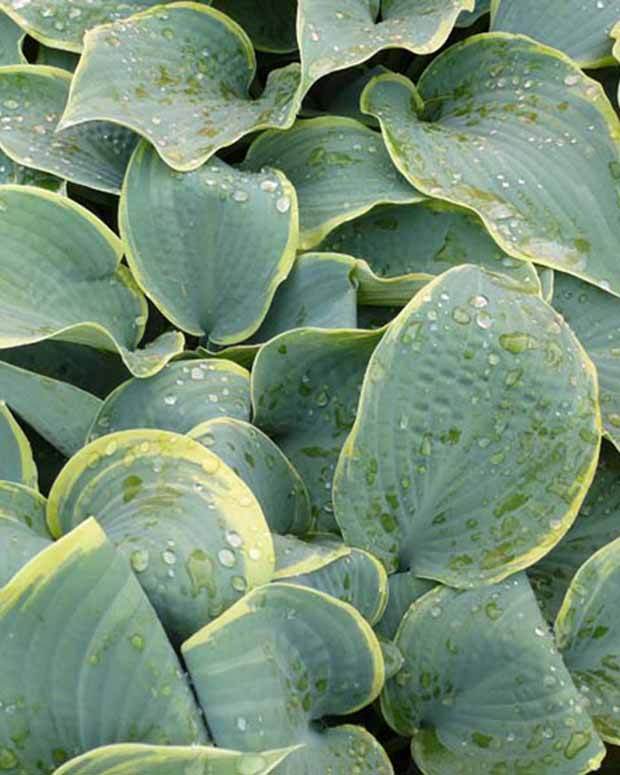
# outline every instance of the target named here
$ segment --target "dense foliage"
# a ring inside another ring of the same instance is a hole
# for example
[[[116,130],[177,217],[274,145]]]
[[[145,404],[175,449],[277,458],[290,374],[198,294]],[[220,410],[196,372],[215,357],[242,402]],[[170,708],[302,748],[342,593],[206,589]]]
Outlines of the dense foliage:
[[[617,773],[620,730],[620,133],[618,107],[620,0],[203,0],[0,0],[0,771],[15,775],[575,775],[596,770]]]

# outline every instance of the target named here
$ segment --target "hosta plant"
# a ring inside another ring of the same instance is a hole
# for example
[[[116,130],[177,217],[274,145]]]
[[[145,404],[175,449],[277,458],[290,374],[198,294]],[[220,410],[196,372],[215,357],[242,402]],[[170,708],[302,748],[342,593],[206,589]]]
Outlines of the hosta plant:
[[[0,0],[0,773],[27,775],[577,775],[620,768],[620,125],[618,110],[620,0],[123,0]]]

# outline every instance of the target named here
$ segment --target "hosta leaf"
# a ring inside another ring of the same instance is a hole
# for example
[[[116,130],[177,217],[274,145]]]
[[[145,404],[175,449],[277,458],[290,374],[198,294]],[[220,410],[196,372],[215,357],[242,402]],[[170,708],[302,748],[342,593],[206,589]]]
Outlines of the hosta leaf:
[[[593,717],[596,728],[603,739],[616,745],[620,743],[620,629],[617,613],[617,602],[620,591],[620,539],[616,539],[593,554],[578,570],[569,587],[557,617],[555,628],[558,647],[571,674],[584,696],[588,712]]]
[[[342,715],[362,707],[374,699],[383,683],[383,663],[379,645],[369,626],[353,608],[318,591],[283,583],[275,583],[253,591],[223,615],[183,644],[182,651],[213,737],[218,746],[247,750],[305,743],[309,748],[291,756],[295,766],[281,771],[301,775],[328,771],[330,741],[340,753],[343,772],[364,757],[353,746],[331,741],[311,726],[311,722],[327,715]]]
[[[334,480],[334,514],[348,544],[372,551],[391,570],[411,570],[418,576],[462,587],[497,581],[534,563],[556,544],[572,524],[595,473],[600,441],[597,377],[593,365],[564,321],[538,295],[516,292],[504,278],[470,265],[449,270],[421,290],[393,323],[372,356],[364,381],[356,421],[340,456]]]
[[[0,288],[0,349],[37,342],[52,337],[118,352],[132,373],[144,376],[155,373],[183,347],[183,336],[176,332],[164,334],[142,350],[135,349],[143,333],[147,315],[145,300],[136,288],[127,270],[119,265],[122,253],[121,243],[113,233],[87,210],[64,197],[30,187],[8,185],[0,187],[0,261],[3,271],[3,282]],[[41,224],[46,226],[41,234]]]
[[[344,224],[333,231],[320,246],[322,250],[334,250],[366,260],[373,271],[381,277],[394,277],[410,273],[425,275],[428,280],[453,266],[466,263],[478,264],[484,268],[507,275],[520,287],[527,291],[536,289],[538,283],[534,267],[528,262],[512,258],[504,253],[490,237],[477,217],[466,210],[434,201],[427,201],[409,206],[390,205],[378,207],[359,218]]]
[[[262,0],[259,10],[254,0],[213,0],[212,5],[229,16],[241,25],[250,36],[254,45],[258,50],[276,53],[285,53],[293,51],[297,48],[296,29],[297,0]]]
[[[256,71],[255,53],[246,32],[228,17],[206,6],[188,2],[152,9],[125,20],[93,29],[85,35],[85,50],[76,71],[69,102],[60,125],[65,128],[94,120],[108,120],[130,128],[149,139],[166,163],[175,169],[185,171],[197,169],[218,150],[232,144],[250,132],[270,127],[284,127],[292,125],[298,105],[299,66],[295,64],[270,73],[263,95],[253,100],[247,93]]]
[[[105,397],[120,384],[128,379],[129,373],[118,354],[106,352],[78,344],[50,339],[30,345],[4,349],[1,355],[1,360],[28,371],[35,372],[42,376],[70,383],[101,398]]]
[[[454,46],[431,63],[416,87],[400,75],[381,76],[369,84],[362,98],[362,108],[380,119],[386,144],[398,168],[422,192],[474,210],[503,250],[512,256],[555,267],[620,294],[620,273],[614,246],[620,237],[620,208],[618,204],[620,169],[620,124],[598,83],[585,76],[565,55],[526,38],[503,33],[478,35]]]
[[[0,590],[0,646],[4,660],[0,689],[5,712],[0,717],[0,756],[5,770],[50,773],[67,759],[101,745],[135,739],[145,743],[186,745],[206,741],[206,731],[181,666],[155,614],[124,558],[116,552],[94,520],[89,520],[67,536],[38,554]]]
[[[189,435],[220,458],[246,483],[257,499],[270,529],[276,533],[291,533],[303,535],[309,530],[311,523],[309,495],[300,476],[277,446],[262,432],[248,423],[232,417],[222,417],[198,424]]]
[[[0,149],[0,185],[9,184],[29,185],[36,186],[52,191],[60,193],[65,193],[65,181],[52,175],[22,165],[15,162]]]
[[[331,116],[299,121],[290,130],[265,132],[254,141],[246,158],[245,167],[254,170],[269,166],[282,170],[295,186],[299,201],[300,225],[299,248],[306,250],[317,244],[335,227],[364,213],[380,202],[413,202],[421,200],[422,196],[406,181],[394,166],[379,136],[356,120]]]
[[[139,744],[119,744],[99,748],[71,760],[55,771],[54,775],[141,775],[189,775],[203,773],[210,775],[266,775],[277,771],[278,766],[289,754],[289,749],[247,754],[210,747],[151,746]]]
[[[463,11],[460,15],[456,23],[456,27],[468,27],[475,23],[482,15],[489,13],[491,6],[491,0],[476,0],[474,11]]]
[[[410,607],[416,600],[436,586],[434,582],[417,578],[412,572],[394,573],[388,577],[389,591],[388,602],[382,618],[375,626],[375,632],[392,641],[404,616]]]
[[[148,143],[141,143],[129,167],[120,207],[120,224],[129,263],[139,284],[165,315],[179,327],[197,336],[207,336],[215,343],[228,344],[244,340],[256,331],[265,317],[276,289],[288,274],[294,260],[298,230],[298,221],[295,191],[283,174],[274,171],[255,174],[242,173],[217,159],[193,172],[181,176],[165,165]]]
[[[259,505],[249,488],[221,460],[192,439],[165,431],[137,430],[119,432],[93,441],[70,460],[53,484],[48,503],[48,524],[53,535],[59,536],[94,515],[136,574],[169,634],[177,641],[188,637],[238,599],[245,591],[270,580],[274,566],[273,548],[269,531]]]
[[[289,275],[278,289],[268,313],[260,328],[251,338],[251,342],[264,343],[276,336],[292,329],[303,327],[326,328],[355,328],[357,320],[356,310],[357,294],[353,275],[354,264],[349,257],[318,253],[307,253],[297,257]]]
[[[18,64],[25,61],[22,49],[24,34],[23,30],[7,15],[0,10],[0,66]]]
[[[566,535],[551,552],[528,570],[530,580],[544,615],[550,621],[554,620],[570,583],[574,575],[582,564],[596,551],[620,536],[620,460],[615,452],[607,450],[600,463],[593,483],[587,494],[575,522]]]
[[[402,48],[417,54],[428,54],[438,50],[447,39],[462,10],[473,11],[476,0],[382,0],[339,0],[338,4],[329,0],[300,0],[298,19],[298,36],[302,65],[302,84],[304,91],[323,76],[333,71],[348,68],[367,60],[383,49]],[[381,22],[376,21],[381,10]]]
[[[565,318],[576,334],[596,366],[600,384],[600,403],[605,435],[620,449],[620,302],[613,296],[578,280],[561,273],[556,273],[554,288],[553,305]]]
[[[76,52],[80,52],[83,47],[83,37],[86,31],[96,26],[127,17],[152,6],[165,3],[170,0],[69,0],[0,0],[0,9],[4,9],[28,34],[44,45],[59,49]]]
[[[119,192],[129,158],[136,143],[136,136],[124,128],[103,122],[92,123],[56,133],[57,125],[68,98],[71,81],[71,74],[59,68],[34,65],[21,65],[0,68],[0,121],[2,125],[0,136],[0,149],[16,162],[94,189],[115,193]]]
[[[7,584],[16,572],[33,557],[50,544],[52,540],[45,521],[46,501],[38,492],[23,485],[4,481],[0,481],[0,588]]]
[[[65,455],[71,455],[82,447],[89,428],[102,402],[93,395],[70,384],[41,375],[0,361],[0,399],[4,401],[24,420],[52,445]]]
[[[605,750],[581,704],[580,697],[544,623],[525,575],[520,575],[500,585],[469,591],[459,591],[441,587],[426,594],[409,609],[394,640],[405,660],[402,670],[386,684],[382,697],[382,707],[389,724],[401,734],[413,736],[412,752],[417,765],[428,775],[494,775],[501,773],[531,772],[537,775],[578,775],[598,768]]]
[[[582,67],[592,68],[605,66],[614,62],[611,52],[612,44],[610,33],[613,26],[620,17],[620,2],[616,0],[595,1],[583,2],[583,0],[548,0],[542,4],[536,0],[492,0],[492,29],[507,32],[524,34],[566,53]]]
[[[33,457],[30,443],[3,400],[0,400],[0,480],[19,483],[37,489],[37,469]]]
[[[339,453],[355,418],[360,388],[369,358],[382,336],[382,331],[299,329],[274,338],[261,349],[256,359],[252,373],[252,397],[255,415],[254,422],[278,444],[299,472],[309,491],[313,516],[319,530],[337,530],[331,500],[332,479]]]
[[[226,416],[249,419],[250,413],[250,398],[249,375],[246,370],[227,360],[202,360],[181,360],[168,364],[159,374],[147,379],[131,379],[118,387],[106,399],[93,422],[89,435],[89,440],[117,431],[135,428],[152,428],[174,431],[181,434],[186,433],[200,423],[215,417]]]
[[[318,537],[310,542],[302,541],[291,536],[281,536],[274,539],[277,571],[274,578],[280,581],[284,581],[318,590],[353,606],[372,625],[380,619],[385,609],[388,599],[388,579],[383,566],[369,553],[353,548],[346,547],[334,539]],[[293,567],[287,567],[286,563],[289,552],[295,556],[296,562]],[[328,551],[324,554],[319,550],[323,548]],[[328,552],[333,547],[336,551]],[[339,552],[340,546],[345,551]]]

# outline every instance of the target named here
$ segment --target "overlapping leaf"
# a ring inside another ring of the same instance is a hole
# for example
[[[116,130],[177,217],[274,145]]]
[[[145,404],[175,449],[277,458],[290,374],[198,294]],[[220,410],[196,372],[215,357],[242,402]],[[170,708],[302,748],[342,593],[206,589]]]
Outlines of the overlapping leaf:
[[[256,71],[255,53],[248,35],[227,16],[206,6],[190,2],[181,2],[143,12],[128,19],[95,28],[85,35],[85,52],[77,68],[68,105],[61,121],[62,129],[95,120],[111,121],[130,128],[149,139],[165,162],[175,169],[185,171],[197,169],[218,150],[230,145],[250,132],[269,127],[286,127],[293,123],[298,105],[299,66],[294,64],[271,73],[262,96],[251,100],[248,90]]]
[[[270,533],[259,504],[249,488],[220,459],[194,440],[169,432],[154,430],[123,431],[100,438],[85,447],[69,461],[54,483],[48,500],[48,525],[55,536],[62,535],[94,514],[137,576],[170,636],[179,642],[220,614],[248,590],[270,580],[275,565]]]
[[[19,368],[0,360],[0,400],[4,401],[22,418],[44,438],[63,454],[70,455],[79,450],[83,444],[88,430],[101,406],[101,401],[95,396],[68,383],[42,376],[38,373]]]
[[[90,123],[61,132],[56,131],[58,123],[67,102],[72,76],[64,70],[53,67],[21,65],[0,68],[0,149],[15,162],[94,189],[115,193],[119,192],[127,164],[136,142],[136,136],[124,128],[105,122]]]
[[[58,49],[76,52],[82,51],[84,34],[90,29],[98,25],[124,18],[155,5],[164,4],[169,0],[69,0],[1,0],[0,8],[10,15],[23,30],[43,44]]]
[[[49,545],[52,540],[46,525],[46,501],[38,492],[24,485],[0,480],[0,588],[8,583],[18,570],[32,558]]]
[[[37,471],[29,441],[4,402],[0,399],[0,449],[2,454],[0,460],[0,480],[20,483],[36,489],[37,483]]]
[[[153,610],[124,558],[116,552],[94,520],[88,520],[67,536],[42,551],[0,590],[0,647],[3,655],[2,698],[4,712],[0,716],[0,760],[5,770],[50,772],[69,758],[100,746],[136,738],[145,743],[176,745],[201,744],[208,738],[197,706],[179,662]]]
[[[412,736],[412,755],[426,775],[494,775],[498,773],[532,772],[538,775],[576,775],[598,769],[605,750],[581,699],[543,621],[525,575],[492,587],[460,592],[443,586],[424,595],[408,610],[394,641],[406,660],[400,672],[386,683],[381,702],[386,719],[399,734]]]
[[[527,571],[542,610],[548,621],[554,621],[569,586],[579,567],[592,555],[604,546],[620,536],[620,460],[615,452],[608,448],[601,460],[593,483],[585,499],[573,526],[553,550]]]
[[[182,651],[212,734],[218,745],[244,750],[260,747],[280,747],[303,743],[306,747],[291,755],[281,767],[282,775],[310,775],[337,767],[344,772],[357,766],[360,775],[387,775],[392,770],[384,752],[368,733],[356,727],[339,727],[322,733],[311,723],[325,715],[342,715],[364,706],[376,696],[383,682],[383,662],[379,645],[370,627],[353,608],[317,591],[284,583],[276,583],[255,590],[217,620],[183,644]],[[245,681],[235,680],[241,674]]]
[[[299,472],[310,494],[313,515],[319,530],[336,531],[337,527],[333,515],[331,492],[333,476],[339,453],[354,422],[361,384],[370,357],[381,338],[383,331],[329,330],[303,328],[275,337],[261,349],[252,369],[252,398],[256,424],[276,441]]]
[[[24,61],[24,56],[22,52],[22,45],[24,34],[22,29],[7,15],[0,10],[0,66],[19,64]]]
[[[275,579],[318,590],[353,606],[372,626],[383,616],[388,600],[388,583],[385,569],[371,553],[348,547],[331,537],[315,536],[309,541],[302,541],[291,536],[279,536],[274,538],[276,554],[276,568]]]
[[[592,555],[577,572],[568,590],[557,617],[555,628],[558,646],[570,672],[584,696],[588,711],[593,718],[596,728],[604,739],[616,745],[620,743],[620,634],[616,604],[620,588],[620,539],[616,539]]]
[[[508,280],[468,265],[448,271],[425,287],[394,321],[372,355],[363,384],[356,422],[340,455],[334,482],[334,513],[347,543],[373,552],[391,570],[411,570],[417,575],[461,588],[496,581],[530,565],[550,550],[570,527],[595,473],[600,441],[600,419],[595,369],[568,326],[538,295],[515,291]]]
[[[130,164],[121,200],[120,223],[129,263],[140,286],[168,318],[181,328],[197,336],[208,336],[214,343],[225,344],[239,342],[255,332],[265,317],[276,289],[288,274],[294,260],[298,230],[297,200],[294,189],[284,175],[276,171],[253,174],[241,172],[216,159],[196,172],[180,175],[166,166],[147,143],[141,143]]]
[[[248,423],[232,417],[222,418],[205,421],[195,427],[189,435],[220,458],[246,483],[257,499],[270,529],[276,533],[290,533],[302,535],[308,532],[311,526],[310,503],[306,488],[298,473],[277,446],[262,432]]]
[[[290,752],[285,750],[246,754],[214,747],[198,746],[159,746],[136,744],[119,744],[99,748],[69,761],[56,770],[54,775],[126,775],[129,771],[138,775],[178,775],[182,772],[188,775],[202,773],[210,775],[267,775],[278,771],[278,765],[284,761]]]
[[[548,0],[544,3],[533,0],[492,0],[492,29],[514,33],[521,33],[566,53],[582,67],[592,68],[606,66],[614,62],[611,54],[612,44],[609,32],[620,17],[620,2],[616,0],[597,0],[590,2],[579,0]]]
[[[512,258],[504,253],[490,237],[477,217],[466,210],[434,201],[427,201],[409,206],[380,206],[362,216],[340,226],[330,233],[321,244],[321,249],[339,251],[367,261],[372,271],[381,277],[395,277],[410,273],[421,275],[428,280],[444,271],[462,263],[478,264],[484,268],[504,274],[514,280],[515,286],[521,287],[526,291],[535,289],[538,283],[533,266],[528,262]]]
[[[0,349],[37,342],[52,337],[80,343],[106,350],[118,351],[132,373],[147,376],[160,370],[167,361],[183,348],[183,336],[175,332],[166,333],[143,349],[136,349],[144,331],[147,315],[146,303],[126,269],[119,265],[122,252],[121,243],[113,233],[87,210],[63,197],[30,187],[7,185],[0,187],[0,260],[3,272],[3,282],[0,288]]]
[[[475,0],[364,0],[341,0],[337,3],[327,0],[300,0],[297,27],[302,66],[302,86],[304,91],[326,74],[354,66],[369,59],[379,51],[390,48],[402,48],[417,54],[428,54],[438,50],[443,45],[462,11],[474,11]],[[377,20],[381,11],[381,22]]]
[[[212,360],[195,359],[174,361],[156,375],[147,379],[133,378],[121,385],[108,396],[94,419],[88,436],[89,440],[117,431],[135,428],[151,428],[174,431],[181,434],[186,433],[199,424],[215,417],[228,416],[248,420],[250,413],[250,398],[249,375],[246,370],[227,360]]]
[[[246,754],[214,747],[198,746],[157,746],[137,744],[120,744],[100,748],[71,760],[55,771],[54,775],[126,775],[129,771],[138,775],[178,775],[182,772],[187,775],[203,773],[210,775],[267,775],[278,771],[278,765],[285,760],[289,752],[285,750]]]
[[[470,208],[481,216],[491,235],[507,254],[557,268],[620,295],[620,270],[614,246],[620,237],[620,207],[617,200],[620,183],[620,124],[599,83],[585,76],[567,56],[520,36],[498,33],[475,36],[454,46],[432,62],[416,86],[400,75],[379,76],[364,90],[362,108],[380,119],[386,144],[398,168],[421,192]]]
[[[553,305],[565,318],[578,337],[596,366],[600,384],[600,404],[605,434],[616,447],[620,449],[620,305],[617,298],[577,279],[557,272],[554,287]]]
[[[300,249],[308,249],[317,244],[335,227],[364,213],[380,202],[418,202],[423,198],[402,176],[394,166],[378,134],[353,119],[334,117],[322,117],[298,122],[291,130],[265,132],[256,139],[250,148],[244,166],[255,171],[267,166],[283,170],[295,187],[299,200],[300,222]]]

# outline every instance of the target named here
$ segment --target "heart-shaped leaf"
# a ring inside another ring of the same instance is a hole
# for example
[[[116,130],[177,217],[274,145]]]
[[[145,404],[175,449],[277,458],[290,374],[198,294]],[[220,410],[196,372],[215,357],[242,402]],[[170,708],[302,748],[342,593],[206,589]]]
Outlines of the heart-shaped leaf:
[[[550,623],[555,619],[571,581],[581,565],[598,550],[620,536],[620,457],[610,447],[600,461],[594,481],[583,503],[578,516],[570,530],[551,552],[528,570],[530,580],[544,615]]]
[[[126,775],[130,772],[134,775],[190,775],[201,773],[212,775],[267,775],[278,771],[278,766],[287,758],[290,749],[248,754],[211,747],[195,746],[190,747],[172,746],[157,746],[138,744],[120,744],[98,748],[71,760],[55,771],[54,775]]]
[[[96,120],[111,121],[133,129],[153,143],[163,160],[176,170],[187,171],[197,169],[218,150],[232,144],[250,132],[271,127],[286,127],[292,125],[298,106],[299,66],[295,64],[270,73],[263,95],[251,100],[248,90],[256,71],[255,53],[247,33],[227,16],[207,6],[189,2],[151,9],[127,19],[93,29],[85,34],[85,49],[75,74],[69,101],[60,125],[62,129]]]
[[[230,344],[246,339],[255,332],[265,318],[276,289],[289,272],[294,260],[298,233],[298,221],[295,191],[284,175],[275,171],[252,174],[239,171],[217,159],[195,172],[180,175],[167,167],[147,143],[141,143],[129,166],[120,206],[120,226],[130,265],[139,284],[165,315],[182,329],[198,336],[206,336],[217,344]]]
[[[566,271],[620,295],[620,273],[614,246],[620,238],[620,207],[617,200],[620,187],[620,123],[599,84],[583,74],[566,55],[521,36],[498,33],[474,36],[454,46],[432,62],[416,86],[402,76],[393,74],[378,77],[366,87],[361,108],[380,119],[386,145],[400,171],[422,192],[476,211],[492,236],[507,254]]]
[[[615,297],[577,279],[557,272],[554,284],[553,305],[565,318],[576,334],[596,366],[600,384],[600,403],[605,435],[620,449],[620,305]]]
[[[603,739],[617,746],[620,741],[620,629],[617,613],[617,602],[620,591],[620,539],[616,539],[593,554],[578,570],[569,587],[557,617],[555,628],[558,647],[575,682],[584,695],[588,711],[593,718],[596,728]]]
[[[253,591],[223,615],[183,644],[182,651],[212,734],[218,745],[243,750],[267,746],[277,747],[303,743],[309,747],[293,755],[281,771],[287,774],[309,775],[314,772],[328,772],[336,754],[343,773],[358,763],[360,773],[386,773],[386,763],[381,769],[369,770],[370,760],[341,730],[332,730],[336,737],[325,736],[311,724],[325,715],[343,715],[364,706],[374,699],[384,681],[383,662],[379,645],[370,627],[354,608],[315,590],[283,583],[274,583]],[[244,675],[244,682],[230,679]]]
[[[23,485],[11,482],[0,481],[0,587],[6,585],[20,568],[51,543],[52,539],[48,531],[45,519],[46,511],[46,499],[37,492]]]
[[[380,202],[416,202],[423,198],[403,177],[394,166],[381,140],[376,133],[353,119],[328,116],[297,122],[291,130],[265,132],[254,141],[246,157],[245,168],[256,170],[269,166],[282,170],[294,185],[298,195],[300,219],[299,249],[306,250],[316,245],[335,227],[364,213]]]
[[[185,675],[155,613],[125,559],[115,551],[95,521],[90,519],[59,541],[43,550],[0,589],[0,647],[3,658],[2,689],[3,712],[0,718],[0,758],[4,769],[29,772],[49,772],[71,757],[99,746],[136,738],[146,743],[188,745],[207,741],[206,731]]]
[[[23,30],[6,14],[0,10],[0,66],[19,64],[25,61],[22,49],[24,34]]]
[[[154,430],[123,431],[100,438],[86,446],[70,460],[56,479],[49,496],[47,515],[49,528],[54,536],[60,536],[94,515],[136,574],[170,636],[176,641],[186,638],[235,602],[245,591],[270,580],[274,567],[273,547],[269,530],[259,505],[249,488],[218,458],[194,440],[169,432]]]
[[[333,538],[318,536],[309,541],[302,541],[292,536],[279,536],[273,539],[276,555],[276,570],[275,579],[318,590],[353,606],[372,626],[381,618],[388,602],[388,580],[384,568],[373,555],[355,548],[351,549]]]
[[[250,389],[248,372],[229,360],[177,360],[167,365],[160,373],[147,379],[132,378],[113,391],[103,403],[93,422],[88,437],[88,441],[116,431],[136,428],[151,428],[186,433],[199,424],[215,417],[228,416],[240,419],[250,419]]]
[[[412,755],[422,771],[428,775],[494,775],[498,773],[530,772],[539,775],[576,775],[597,769],[606,752],[583,706],[580,697],[544,623],[525,575],[520,575],[500,585],[468,591],[459,591],[440,586],[413,603],[399,628],[395,641],[405,660],[401,671],[387,682],[382,697],[382,708],[389,724],[401,734],[413,736]]]
[[[374,0],[340,0],[335,4],[330,0],[299,0],[297,31],[302,63],[302,88],[306,92],[314,82],[332,71],[348,68],[365,61],[384,49],[401,48],[416,54],[429,54],[440,49],[447,39],[462,11],[474,11],[475,0]],[[376,20],[381,10],[381,21]]]
[[[21,28],[42,44],[58,49],[76,52],[82,51],[84,34],[93,27],[127,17],[152,6],[166,3],[170,0],[125,0],[115,2],[111,0],[31,0],[0,0],[0,8],[10,15]],[[198,2],[210,2],[210,0],[194,0]]]
[[[427,280],[454,266],[466,263],[477,264],[486,269],[504,274],[514,280],[515,285],[527,291],[536,289],[538,285],[535,269],[530,263],[512,258],[504,253],[490,237],[481,222],[474,214],[463,209],[435,201],[426,201],[418,204],[402,206],[396,205],[381,206],[335,229],[321,244],[320,249],[338,251],[367,261],[372,271],[381,277],[396,277],[411,273],[421,275]]]
[[[37,489],[37,469],[32,454],[30,443],[3,400],[0,400],[0,448],[1,452],[0,465],[0,480],[18,483]]]
[[[270,529],[276,533],[306,534],[311,526],[310,503],[308,493],[300,476],[285,456],[269,437],[248,423],[232,417],[222,417],[198,424],[189,435],[220,458],[246,483],[257,499]]]
[[[274,439],[299,472],[310,494],[312,512],[318,531],[337,531],[331,499],[332,480],[338,456],[355,418],[360,386],[371,354],[381,338],[382,331],[308,329],[295,330],[276,337],[262,347],[254,363],[251,384],[255,423]]]
[[[0,287],[0,349],[41,341],[52,336],[120,353],[130,372],[145,377],[160,370],[168,360],[183,349],[183,336],[176,332],[166,333],[140,351],[136,347],[144,331],[148,307],[125,267],[119,266],[122,253],[121,243],[111,230],[83,207],[61,196],[30,187],[7,185],[0,187],[0,261],[3,271],[3,282]],[[41,224],[45,224],[45,234],[40,233]]]
[[[34,65],[20,65],[0,68],[0,121],[2,125],[0,136],[0,149],[15,162],[97,190],[119,193],[129,158],[136,144],[136,135],[124,128],[105,122],[94,122],[61,132],[55,132],[67,101],[71,82],[71,75],[63,69]]]
[[[611,52],[612,44],[610,33],[613,26],[620,17],[620,2],[616,0],[604,0],[589,4],[576,0],[547,0],[544,4],[533,0],[492,0],[492,30],[524,34],[567,54],[583,68],[604,67],[614,62]]]
[[[519,292],[503,277],[468,265],[448,271],[424,287],[391,325],[372,356],[364,380],[356,422],[341,453],[334,481],[334,513],[347,543],[374,552],[390,571],[411,570],[417,575],[461,588],[496,581],[533,564],[556,544],[572,524],[595,473],[600,441],[600,421],[596,375],[593,365],[566,324],[538,295]]]
[[[4,362],[0,360],[0,399],[4,401],[46,440],[65,455],[71,455],[82,447],[88,430],[101,406],[101,401],[93,395],[62,381],[51,379]]]

